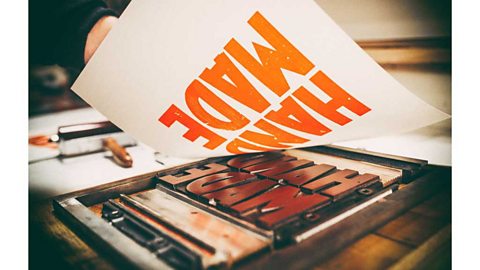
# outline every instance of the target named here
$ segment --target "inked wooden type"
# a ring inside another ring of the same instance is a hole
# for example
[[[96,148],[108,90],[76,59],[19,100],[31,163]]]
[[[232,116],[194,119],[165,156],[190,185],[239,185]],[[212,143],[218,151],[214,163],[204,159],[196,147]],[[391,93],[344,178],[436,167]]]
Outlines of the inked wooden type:
[[[198,200],[218,207],[231,214],[266,228],[274,228],[283,223],[310,211],[319,209],[355,192],[358,188],[367,187],[379,181],[379,176],[371,174],[360,174],[356,171],[347,169],[341,170],[330,164],[316,164],[312,161],[282,154],[281,152],[266,152],[236,156],[226,161],[226,166],[218,163],[210,163],[200,168],[187,169],[174,175],[165,175],[158,177],[161,183],[175,188]]]

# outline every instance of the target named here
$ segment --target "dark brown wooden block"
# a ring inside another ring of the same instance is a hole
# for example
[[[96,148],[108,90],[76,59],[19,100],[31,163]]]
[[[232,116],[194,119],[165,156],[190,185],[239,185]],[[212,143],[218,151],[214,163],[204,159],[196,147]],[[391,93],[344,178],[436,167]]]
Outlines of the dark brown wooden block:
[[[434,196],[421,204],[410,210],[412,212],[431,218],[443,219],[447,219],[451,220],[451,192],[445,191]]]
[[[284,180],[288,184],[299,187],[304,184],[305,184],[326,174],[336,169],[337,167],[325,164],[321,164],[319,165],[315,165],[304,168],[298,169],[288,172],[280,174],[277,174],[273,176],[269,177],[270,178],[277,181]]]
[[[272,227],[278,223],[286,220],[291,217],[299,214],[309,209],[316,208],[330,204],[330,199],[325,196],[317,194],[307,195],[303,194],[298,188],[290,186],[280,186],[243,202],[232,206],[233,210],[240,213],[244,216],[248,216],[254,214],[259,214],[258,221],[268,227]]]
[[[340,269],[344,270],[351,269],[367,270],[376,269],[386,269],[394,262],[406,255],[411,251],[410,247],[386,238],[374,234],[370,234],[365,237],[357,241],[332,258],[318,265],[317,268],[322,269]]]
[[[417,246],[424,242],[431,236],[435,234],[450,221],[443,219],[432,218],[409,211],[380,228],[376,233],[394,240],[413,246]]]
[[[209,200],[215,200],[215,202],[223,206],[227,207],[252,197],[256,195],[269,189],[277,184],[276,182],[269,180],[258,180],[254,181],[251,181],[245,184],[236,186],[203,195],[201,196]]]
[[[176,186],[192,180],[193,180],[209,175],[216,173],[227,171],[230,169],[226,166],[215,163],[205,164],[206,169],[202,169],[196,168],[185,170],[184,175],[179,176],[171,175],[167,175],[159,177],[159,180],[167,183],[171,185]]]
[[[297,160],[297,158],[290,156],[283,156],[283,157],[273,160],[246,167],[245,166],[242,170],[252,173],[260,173],[275,168],[279,168],[284,166],[288,166],[288,162],[291,161]],[[312,164],[314,163],[310,161]]]
[[[265,152],[263,153],[250,154],[242,155],[238,156],[231,159],[227,162],[227,165],[231,167],[236,169],[240,169],[257,164],[277,159],[283,157],[284,155],[278,152]]]
[[[186,186],[186,190],[197,195],[201,195],[225,189],[233,186],[240,185],[249,181],[257,179],[257,177],[251,174],[243,172],[228,172],[224,173],[220,173],[206,176],[193,181]]]
[[[339,170],[334,173],[306,184],[302,188],[311,192],[316,192],[320,191],[321,194],[327,195],[333,197],[334,201],[352,192],[356,189],[373,183],[379,180],[379,176],[371,174],[366,174],[358,175],[358,172],[356,171],[345,169],[347,170]]]
[[[302,159],[298,160],[294,160],[286,162],[279,162],[278,166],[273,167],[262,172],[258,173],[258,175],[265,177],[271,178],[271,179],[276,175],[292,171],[292,170],[296,170],[300,168],[308,167],[314,165],[313,161],[306,160]]]

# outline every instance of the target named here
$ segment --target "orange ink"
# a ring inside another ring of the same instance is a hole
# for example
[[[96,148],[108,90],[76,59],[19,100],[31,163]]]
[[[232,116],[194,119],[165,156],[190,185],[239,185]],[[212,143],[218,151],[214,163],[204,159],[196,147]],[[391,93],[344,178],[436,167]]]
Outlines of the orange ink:
[[[41,147],[45,147],[55,149],[59,148],[57,143],[50,142],[50,136],[44,135],[39,135],[35,136],[31,136],[28,140],[29,144]]]
[[[239,136],[244,139],[248,140],[257,144],[263,145],[271,147],[282,148],[287,148],[292,146],[283,143],[302,143],[310,141],[306,139],[295,135],[285,131],[279,128],[265,120],[261,119],[254,125],[258,128],[268,134],[266,134],[250,131],[245,131]]]
[[[324,135],[331,131],[329,128],[322,124],[313,117],[306,111],[291,97],[287,97],[284,101],[281,102],[282,107],[277,111],[272,111],[268,113],[265,117],[267,119],[287,127],[300,131],[320,136]]]
[[[332,98],[328,103],[324,103],[309,91],[303,87],[301,87],[295,91],[293,95],[313,110],[334,122],[340,125],[344,125],[352,120],[337,111],[342,106],[360,116],[372,110],[349,94],[332,80],[327,75],[320,71],[318,71],[310,80],[318,87]]]
[[[244,141],[238,138],[236,138],[226,145],[226,150],[231,153],[234,154],[241,154],[250,153],[240,150],[240,148],[259,152],[258,151],[262,152],[275,150],[276,149],[271,149],[255,145]]]
[[[166,126],[169,127],[175,122],[177,121],[189,129],[183,136],[185,138],[193,142],[200,137],[205,137],[208,141],[207,143],[203,145],[206,148],[213,150],[226,141],[226,139],[205,127],[190,117],[177,107],[172,104],[169,108],[158,120]]]
[[[315,66],[296,48],[271,24],[257,11],[249,20],[248,22],[274,49],[267,48],[253,41],[253,45],[261,63],[260,63],[244,48],[234,39],[231,39],[224,48],[231,55],[253,75],[277,95],[281,96],[287,92],[290,88],[289,84],[283,74],[281,69],[285,69],[302,75],[306,75]]]
[[[205,69],[199,77],[202,79],[224,93],[248,107],[260,113],[267,109],[270,104],[254,87],[245,77],[232,62],[225,53],[222,53],[215,58],[215,65],[210,69]],[[225,74],[232,82],[227,81],[223,77]]]
[[[210,68],[205,68],[199,78],[239,103],[259,113],[265,112],[272,104],[255,87],[231,58],[232,57],[257,79],[278,96],[282,96],[290,90],[290,86],[282,70],[286,70],[305,76],[316,67],[265,18],[257,11],[247,22],[269,44],[268,48],[252,41],[252,43],[257,55],[252,55],[233,38],[224,47],[225,51],[214,57],[215,64]],[[242,154],[254,152],[264,152],[297,146],[309,141],[287,128],[318,136],[322,136],[332,131],[331,129],[317,120],[302,106],[306,106],[317,113],[342,126],[353,120],[338,111],[342,106],[359,116],[372,110],[351,95],[321,71],[317,71],[309,80],[332,99],[325,103],[309,90],[301,86],[290,96],[283,98],[280,109],[267,111],[263,119],[253,118],[259,131],[246,130],[226,144],[226,150],[232,154]],[[192,114],[200,121],[198,122],[173,105],[158,119],[169,128],[176,120],[189,129],[183,136],[193,142],[199,137],[205,137],[208,141],[203,147],[214,150],[227,140],[205,126],[230,131],[240,130],[249,124],[251,120],[218,96],[199,80],[195,79],[185,90],[185,101]]]
[[[247,125],[250,121],[245,117],[213,93],[198,80],[194,80],[188,87],[185,93],[186,104],[194,115],[201,121],[210,126],[215,128],[227,130],[237,130]],[[218,112],[227,118],[229,122],[221,120],[213,116],[204,109],[200,103],[200,98]]]

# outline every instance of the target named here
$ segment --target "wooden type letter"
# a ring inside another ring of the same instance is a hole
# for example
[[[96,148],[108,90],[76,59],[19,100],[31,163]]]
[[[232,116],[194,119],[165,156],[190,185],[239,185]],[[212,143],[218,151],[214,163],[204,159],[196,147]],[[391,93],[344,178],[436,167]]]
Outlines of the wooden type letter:
[[[186,186],[186,190],[197,195],[201,195],[217,191],[231,187],[243,184],[256,179],[256,176],[248,173],[242,172],[224,172],[210,175],[200,178],[191,182]]]
[[[277,173],[281,173],[295,168],[301,166],[313,165],[313,161],[303,160],[300,162],[291,163],[294,161],[298,161],[296,157],[288,156],[284,156],[280,158],[275,160],[274,160],[257,164],[251,166],[245,167],[242,170],[255,174],[268,171],[269,170],[276,169]]]
[[[306,195],[301,193],[298,188],[290,186],[280,186],[243,202],[233,205],[231,209],[245,216],[253,215],[258,215],[258,222],[267,226],[268,227],[273,227],[277,224],[285,221],[292,217],[312,208],[316,208],[327,205],[330,201],[328,197],[318,194]]]
[[[332,171],[336,169],[336,167],[331,165],[325,164],[315,164],[315,165],[304,168],[297,169],[289,172],[273,175],[268,178],[279,181],[282,180],[288,184],[293,185],[299,187]]]
[[[233,186],[226,189],[221,190],[214,192],[209,193],[202,195],[205,199],[212,200],[221,205],[227,207],[239,202],[243,201],[267,190],[271,188],[277,184],[276,182],[268,180],[257,180],[253,181],[250,181],[242,185]]]
[[[273,176],[284,173],[301,168],[303,168],[314,165],[314,161],[304,160],[306,159],[301,159],[299,160],[293,160],[285,162],[281,161],[277,163],[272,164],[272,167],[270,167],[258,173],[258,175],[265,177],[267,177],[273,179]],[[263,165],[264,164],[259,164],[251,167],[256,167]],[[266,163],[263,167],[267,167]]]
[[[321,194],[327,195],[333,197],[334,202],[335,201],[348,194],[354,191],[358,188],[370,185],[379,180],[379,176],[371,174],[366,174],[358,175],[357,171],[347,169],[345,170],[340,170],[334,173],[322,178],[318,179],[307,184],[302,186],[302,188],[311,192],[315,192],[320,191]]]
[[[246,167],[265,162],[278,159],[284,156],[284,155],[278,152],[265,152],[263,153],[247,154],[238,156],[231,159],[227,162],[227,165],[233,168],[238,169],[242,169]]]
[[[206,169],[202,169],[196,168],[185,170],[184,175],[179,176],[171,175],[167,175],[159,177],[159,181],[160,180],[175,187],[176,186],[192,180],[194,180],[208,175],[226,171],[230,170],[228,167],[220,164],[214,163],[209,164],[205,165]]]

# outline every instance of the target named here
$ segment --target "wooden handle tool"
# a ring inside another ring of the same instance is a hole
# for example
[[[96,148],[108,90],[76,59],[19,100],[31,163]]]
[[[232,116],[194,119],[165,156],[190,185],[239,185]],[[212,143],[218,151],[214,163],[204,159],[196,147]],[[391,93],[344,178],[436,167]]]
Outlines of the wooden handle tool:
[[[123,167],[128,168],[132,167],[133,163],[133,160],[130,155],[123,146],[122,146],[113,138],[109,137],[104,139],[103,140],[103,144],[105,149],[109,150],[112,152],[114,161],[119,165]]]

